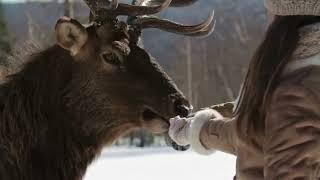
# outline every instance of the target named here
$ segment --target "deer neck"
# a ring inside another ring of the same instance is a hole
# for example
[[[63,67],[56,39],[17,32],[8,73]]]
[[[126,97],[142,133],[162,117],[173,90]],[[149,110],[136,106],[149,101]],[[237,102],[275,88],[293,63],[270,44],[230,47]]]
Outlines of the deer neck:
[[[36,55],[26,64],[22,70],[17,73],[10,76],[7,81],[0,86],[0,102],[1,119],[0,132],[1,146],[5,148],[8,156],[7,162],[12,162],[14,167],[19,167],[19,171],[7,170],[8,177],[19,176],[18,179],[31,180],[38,180],[42,179],[53,180],[57,179],[66,180],[77,180],[81,179],[85,172],[88,165],[94,158],[98,151],[94,144],[90,144],[95,140],[77,134],[73,131],[71,121],[66,119],[71,117],[65,110],[63,102],[63,97],[64,89],[71,78],[72,72],[72,63],[68,55],[65,51],[58,47],[54,46]]]

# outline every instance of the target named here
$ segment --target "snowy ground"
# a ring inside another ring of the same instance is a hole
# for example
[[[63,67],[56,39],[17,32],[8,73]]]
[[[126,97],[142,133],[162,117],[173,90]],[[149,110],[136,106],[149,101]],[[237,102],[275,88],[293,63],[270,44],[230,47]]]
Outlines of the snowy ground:
[[[201,156],[189,151],[187,152],[176,152],[168,148],[138,149],[131,148],[127,149],[112,148],[103,152],[100,158],[90,166],[85,177],[85,180],[211,180],[232,180],[233,176],[235,173],[235,157],[233,156],[218,152],[210,156]]]

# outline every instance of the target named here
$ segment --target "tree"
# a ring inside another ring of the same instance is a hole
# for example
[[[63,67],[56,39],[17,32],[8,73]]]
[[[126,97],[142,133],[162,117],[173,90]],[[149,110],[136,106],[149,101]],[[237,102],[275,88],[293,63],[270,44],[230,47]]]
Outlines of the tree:
[[[64,14],[65,16],[73,18],[74,17],[73,2],[70,0],[64,0]]]
[[[2,3],[0,3],[0,63],[1,65],[5,64],[6,61],[5,60],[8,54],[10,54],[11,50],[11,39],[7,29],[7,25],[5,21],[3,10]]]

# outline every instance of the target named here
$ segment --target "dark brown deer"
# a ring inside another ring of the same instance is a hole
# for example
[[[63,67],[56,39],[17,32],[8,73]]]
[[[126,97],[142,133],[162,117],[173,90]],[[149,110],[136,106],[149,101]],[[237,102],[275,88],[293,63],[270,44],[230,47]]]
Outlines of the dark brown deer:
[[[7,77],[5,81],[0,85],[0,180],[81,180],[86,171],[87,167],[100,152],[102,148],[111,144],[119,137],[136,128],[145,128],[155,133],[162,133],[167,131],[169,118],[178,115],[187,116],[190,106],[188,102],[173,82],[147,52],[137,45],[142,28],[157,28],[168,31],[192,36],[209,34],[213,27],[213,16],[203,23],[193,26],[185,26],[169,21],[147,16],[159,12],[169,6],[171,0],[166,0],[159,5],[149,7],[123,4],[119,3],[115,0],[110,3],[104,0],[98,1],[90,1],[85,1],[90,6],[92,25],[85,27],[75,20],[65,17],[59,19],[55,27],[57,43],[51,47],[40,52],[30,55],[29,59],[20,70]],[[129,16],[128,22],[123,22],[116,20],[119,15]]]

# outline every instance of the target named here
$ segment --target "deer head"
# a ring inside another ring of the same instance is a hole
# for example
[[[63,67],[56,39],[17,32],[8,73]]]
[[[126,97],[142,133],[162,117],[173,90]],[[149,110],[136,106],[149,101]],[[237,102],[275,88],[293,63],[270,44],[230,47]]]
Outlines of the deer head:
[[[199,24],[190,26],[183,25],[167,20],[160,19],[151,15],[159,12],[170,6],[171,0],[167,0],[155,6],[151,2],[142,2],[131,5],[119,3],[115,0],[111,2],[103,0],[85,0],[91,11],[90,19],[92,23],[86,28],[76,20],[65,17],[59,19],[55,27],[57,44],[69,52],[74,62],[73,88],[70,99],[77,99],[68,103],[69,107],[78,107],[71,110],[87,133],[95,132],[101,137],[108,139],[105,143],[109,144],[118,137],[135,128],[145,128],[155,133],[162,133],[167,131],[169,126],[169,118],[177,115],[187,116],[191,109],[190,104],[169,77],[147,52],[137,44],[142,30],[148,28],[156,28],[175,33],[191,36],[201,36],[209,34],[214,27],[213,14],[205,21]],[[120,15],[128,16],[128,20],[124,22],[117,20]]]

